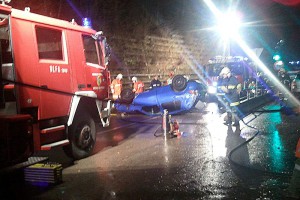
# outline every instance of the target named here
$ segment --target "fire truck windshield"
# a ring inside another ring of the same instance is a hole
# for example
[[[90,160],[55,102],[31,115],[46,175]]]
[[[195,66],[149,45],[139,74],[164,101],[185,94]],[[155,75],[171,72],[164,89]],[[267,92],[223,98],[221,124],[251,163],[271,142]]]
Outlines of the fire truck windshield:
[[[224,66],[226,66],[230,68],[232,74],[235,75],[243,75],[244,71],[244,67],[242,63],[236,62],[232,63],[228,63],[224,64],[225,63],[219,63],[209,64],[206,66],[206,70],[207,76],[211,77],[215,77],[219,76],[220,73]]]

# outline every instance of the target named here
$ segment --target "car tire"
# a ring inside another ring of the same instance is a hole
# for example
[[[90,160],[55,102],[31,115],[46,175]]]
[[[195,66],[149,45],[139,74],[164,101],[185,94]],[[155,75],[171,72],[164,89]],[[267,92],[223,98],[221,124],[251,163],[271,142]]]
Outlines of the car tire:
[[[128,104],[132,103],[132,102],[135,97],[135,95],[133,91],[131,90],[133,89],[125,88],[127,89],[123,89],[121,93],[120,99],[122,103],[128,103]]]
[[[174,91],[177,92],[182,91],[186,88],[187,84],[187,80],[184,76],[180,75],[175,75],[177,76],[173,77],[171,86]]]

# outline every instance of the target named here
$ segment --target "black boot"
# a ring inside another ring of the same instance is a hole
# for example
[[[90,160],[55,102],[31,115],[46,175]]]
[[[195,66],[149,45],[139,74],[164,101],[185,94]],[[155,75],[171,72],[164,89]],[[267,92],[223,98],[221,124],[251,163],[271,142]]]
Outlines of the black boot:
[[[234,116],[234,121],[233,126],[239,127],[240,126],[239,119],[237,116]]]
[[[227,120],[225,120],[224,124],[227,125],[231,125],[232,123],[232,113],[231,112],[227,112]]]

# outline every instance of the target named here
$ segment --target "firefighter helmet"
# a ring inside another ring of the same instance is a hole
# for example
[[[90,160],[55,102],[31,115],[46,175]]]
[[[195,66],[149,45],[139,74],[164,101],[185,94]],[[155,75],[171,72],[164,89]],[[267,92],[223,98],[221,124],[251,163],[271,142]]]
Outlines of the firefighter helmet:
[[[230,69],[227,67],[225,67],[221,70],[220,75],[221,76],[226,75],[230,73]]]
[[[123,75],[122,74],[118,74],[116,78],[118,79],[122,79],[123,77]]]
[[[137,77],[132,77],[132,81],[135,82],[137,81]]]

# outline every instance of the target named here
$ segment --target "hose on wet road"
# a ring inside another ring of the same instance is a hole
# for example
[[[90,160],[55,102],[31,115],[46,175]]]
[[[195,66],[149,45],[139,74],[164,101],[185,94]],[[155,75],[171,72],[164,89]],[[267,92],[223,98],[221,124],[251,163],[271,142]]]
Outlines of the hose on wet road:
[[[283,173],[273,172],[261,169],[250,167],[252,166],[247,166],[240,164],[233,159],[232,156],[235,152],[242,148],[249,143],[261,133],[257,128],[249,125],[249,122],[250,122],[257,118],[257,116],[258,116],[264,113],[281,112],[282,112],[282,108],[280,109],[273,109],[268,110],[264,109],[255,111],[252,113],[250,114],[259,113],[259,115],[253,115],[255,116],[254,118],[246,123],[243,118],[242,120],[241,120],[246,127],[253,129],[256,131],[253,136],[248,139],[244,142],[240,144],[231,150],[228,155],[228,158],[231,163],[237,166],[247,168],[253,170],[258,171],[264,174],[270,174],[278,176],[282,176],[286,177],[292,175],[289,173]]]

